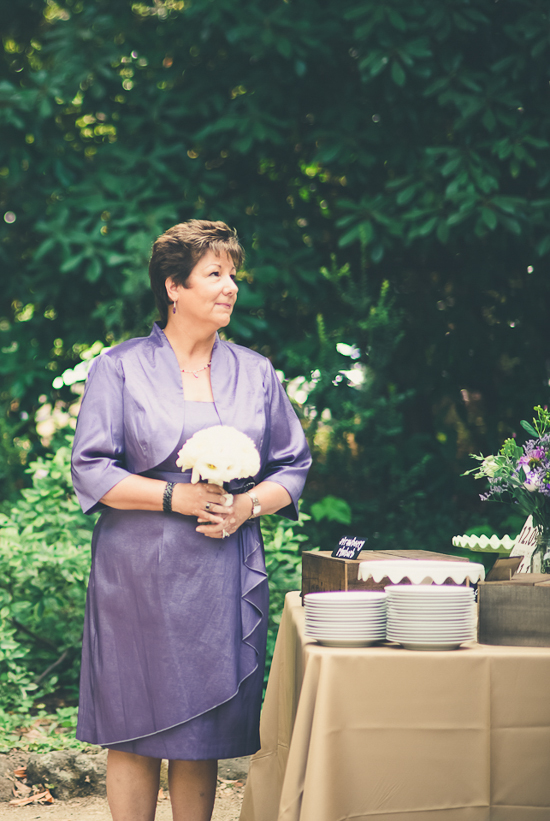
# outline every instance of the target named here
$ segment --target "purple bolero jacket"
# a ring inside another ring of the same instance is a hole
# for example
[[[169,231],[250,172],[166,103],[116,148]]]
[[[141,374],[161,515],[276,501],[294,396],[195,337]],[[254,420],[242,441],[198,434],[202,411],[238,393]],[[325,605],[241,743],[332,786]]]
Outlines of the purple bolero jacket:
[[[174,351],[159,325],[155,324],[149,337],[130,339],[102,354],[94,363],[90,372],[76,429],[73,452],[72,474],[76,494],[85,513],[91,513],[104,507],[99,501],[113,486],[130,474],[142,474],[162,463],[174,450],[181,440],[184,421],[184,401],[180,370]],[[255,483],[268,479],[284,486],[292,498],[292,504],[278,512],[292,519],[298,519],[298,502],[312,460],[301,425],[269,360],[257,353],[241,346],[223,341],[217,335],[212,354],[211,381],[215,407],[220,424],[232,426],[252,437],[260,453],[261,467]],[[231,490],[238,488],[238,481],[230,485]]]

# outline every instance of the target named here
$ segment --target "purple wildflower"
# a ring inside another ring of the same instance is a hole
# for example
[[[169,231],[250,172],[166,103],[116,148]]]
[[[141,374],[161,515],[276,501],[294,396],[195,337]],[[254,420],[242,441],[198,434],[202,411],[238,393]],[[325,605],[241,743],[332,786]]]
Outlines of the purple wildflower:
[[[525,476],[523,483],[525,489],[531,492],[537,492],[550,497],[550,461],[548,452],[550,448],[550,437],[546,436],[538,440],[529,440],[523,447],[524,453],[517,462],[516,474],[521,480],[520,468]]]

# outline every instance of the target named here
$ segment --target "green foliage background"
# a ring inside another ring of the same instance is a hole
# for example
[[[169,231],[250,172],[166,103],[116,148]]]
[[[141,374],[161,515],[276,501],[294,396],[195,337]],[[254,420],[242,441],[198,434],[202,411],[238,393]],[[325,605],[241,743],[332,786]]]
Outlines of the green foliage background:
[[[49,403],[61,413],[75,398],[67,370],[77,366],[96,342],[101,346],[147,332],[155,314],[145,271],[152,241],[171,224],[194,217],[221,219],[237,227],[248,255],[229,337],[269,356],[293,389],[315,457],[305,496],[309,544],[330,548],[343,527],[368,536],[370,547],[412,546],[447,551],[452,535],[474,528],[516,533],[521,520],[496,506],[480,506],[474,481],[461,477],[471,452],[493,453],[537,404],[549,401],[548,267],[550,211],[549,10],[543,0],[343,0],[337,4],[319,0],[85,0],[3,0],[0,73],[0,492],[7,514],[29,480],[24,465],[48,455],[48,445],[36,431],[36,414]],[[72,637],[55,644],[70,664]]]
[[[24,450],[41,451],[32,424],[41,396],[68,402],[69,388],[52,391],[52,379],[77,362],[86,346],[147,332],[154,314],[145,274],[151,241],[170,224],[193,217],[222,218],[238,229],[249,255],[230,337],[267,353],[289,379],[302,375],[312,389],[304,412],[316,458],[307,496],[313,501],[332,493],[350,501],[355,527],[367,531],[372,543],[416,540],[436,549],[480,515],[472,483],[458,478],[469,450],[493,451],[534,403],[545,401],[548,391],[547,267],[550,181],[548,84],[549,24],[546,6],[533,0],[391,0],[387,2],[292,0],[158,0],[154,3],[23,0],[3,7],[4,53],[0,68],[0,180],[2,285],[0,316],[5,496],[12,492]],[[341,373],[353,364],[335,345],[353,345],[366,378],[358,390]]]

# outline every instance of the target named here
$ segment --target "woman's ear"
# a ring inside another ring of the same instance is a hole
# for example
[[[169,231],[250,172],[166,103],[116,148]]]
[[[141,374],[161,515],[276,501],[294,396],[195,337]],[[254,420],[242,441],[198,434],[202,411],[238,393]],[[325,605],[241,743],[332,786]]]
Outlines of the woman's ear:
[[[173,277],[168,277],[165,281],[165,285],[168,298],[170,302],[177,301],[178,287],[172,278]]]

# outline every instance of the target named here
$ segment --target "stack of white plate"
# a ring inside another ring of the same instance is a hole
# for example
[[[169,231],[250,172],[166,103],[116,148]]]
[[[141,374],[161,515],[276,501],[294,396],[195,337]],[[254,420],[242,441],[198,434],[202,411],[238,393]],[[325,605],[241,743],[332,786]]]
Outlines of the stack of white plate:
[[[458,648],[461,643],[475,638],[475,609],[473,588],[456,586],[395,585],[386,587],[387,599],[387,640],[399,642],[405,648],[415,650],[450,650]]]
[[[386,639],[386,594],[378,591],[351,591],[349,592],[326,592],[312,593],[304,595],[305,617],[305,634],[307,638],[314,639],[322,645],[331,646],[367,646]]]

